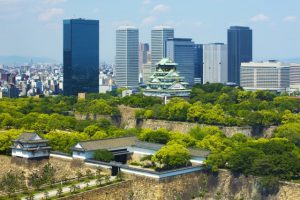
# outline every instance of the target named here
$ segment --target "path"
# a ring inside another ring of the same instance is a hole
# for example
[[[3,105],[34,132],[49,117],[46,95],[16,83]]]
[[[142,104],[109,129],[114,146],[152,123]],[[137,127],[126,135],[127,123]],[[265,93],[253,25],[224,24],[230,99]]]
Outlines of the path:
[[[87,185],[87,183],[88,183],[89,187],[96,186],[97,184],[97,180],[95,179],[90,181],[89,182],[84,182],[75,184],[75,185],[78,189],[77,190],[80,188],[81,189],[85,188]],[[40,200],[44,198],[45,200],[45,192],[40,192],[42,193],[36,193],[34,196],[34,200]],[[56,189],[48,190],[48,197],[55,197],[57,194],[57,187]],[[62,194],[70,193],[70,187],[71,185],[67,186],[62,187]],[[116,179],[116,177],[110,177],[110,181],[112,181]],[[23,197],[22,200],[26,200],[26,197]],[[105,181],[102,182],[105,183]]]

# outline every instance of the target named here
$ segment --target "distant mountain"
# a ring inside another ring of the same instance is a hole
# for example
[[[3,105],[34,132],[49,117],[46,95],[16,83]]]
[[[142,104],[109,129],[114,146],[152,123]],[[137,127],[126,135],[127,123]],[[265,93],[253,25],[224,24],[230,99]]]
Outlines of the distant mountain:
[[[42,57],[33,57],[15,56],[0,56],[0,64],[9,65],[15,64],[19,65],[22,64],[26,64],[31,63],[31,62],[35,64],[40,63],[52,63],[54,64],[59,63],[58,61],[50,58]]]

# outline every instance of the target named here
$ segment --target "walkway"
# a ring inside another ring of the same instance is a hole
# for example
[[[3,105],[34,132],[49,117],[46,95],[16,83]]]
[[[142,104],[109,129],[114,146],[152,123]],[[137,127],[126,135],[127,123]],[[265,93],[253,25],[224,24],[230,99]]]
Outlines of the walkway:
[[[87,187],[87,183],[89,187],[96,186],[97,184],[97,180],[95,179],[88,182],[85,182],[75,184],[75,185],[77,188],[77,190],[82,189]],[[34,196],[34,200],[38,200],[45,199],[45,192],[40,192],[42,193],[36,193]],[[56,189],[48,190],[48,198],[55,197],[57,194],[57,187]],[[62,187],[62,194],[70,193],[70,187],[71,185],[67,186]],[[112,181],[116,179],[116,177],[110,177],[110,181]],[[22,200],[26,200],[26,197],[23,197]],[[104,179],[102,184],[107,182],[105,182]]]

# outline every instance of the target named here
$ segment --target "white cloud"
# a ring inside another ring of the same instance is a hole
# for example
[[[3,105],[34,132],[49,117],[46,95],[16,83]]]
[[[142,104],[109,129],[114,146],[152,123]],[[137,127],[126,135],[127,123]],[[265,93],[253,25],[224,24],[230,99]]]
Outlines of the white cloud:
[[[295,16],[287,16],[283,18],[283,21],[286,22],[292,22],[297,21],[297,17]]]
[[[64,14],[64,9],[60,8],[52,8],[48,9],[41,13],[38,18],[41,21],[48,21],[52,19],[53,18],[61,16]]]
[[[149,16],[145,18],[144,18],[142,22],[144,24],[151,24],[156,21],[157,18],[154,16]]]
[[[159,13],[168,12],[170,9],[170,7],[166,5],[162,4],[159,4],[155,6],[152,10],[152,12]]]
[[[149,0],[144,0],[143,3],[144,4],[146,5],[151,3],[151,1]]]
[[[269,20],[269,17],[263,14],[259,14],[254,16],[250,19],[250,21],[255,22],[264,22]]]

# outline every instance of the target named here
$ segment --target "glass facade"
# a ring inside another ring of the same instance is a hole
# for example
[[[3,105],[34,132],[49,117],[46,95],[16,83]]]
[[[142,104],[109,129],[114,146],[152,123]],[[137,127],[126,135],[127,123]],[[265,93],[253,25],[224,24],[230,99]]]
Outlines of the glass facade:
[[[195,84],[197,83],[202,84],[203,82],[203,45],[201,44],[195,44],[195,66],[194,70],[195,76],[194,80]]]
[[[137,28],[130,26],[121,26],[116,31],[116,83],[118,87],[134,88],[138,87],[139,81],[139,32]]]
[[[252,30],[248,27],[233,26],[227,31],[228,53],[228,82],[232,82],[238,84],[239,86],[240,82],[240,66],[242,62],[248,62],[252,61]]]
[[[73,19],[68,20],[64,20],[63,25],[63,68],[64,72],[63,81],[63,91],[64,95],[76,95],[81,92],[94,93],[99,93],[99,21],[97,20]]]
[[[154,72],[155,71],[156,65],[162,58],[166,57],[166,42],[168,38],[174,38],[174,29],[170,27],[166,26],[156,26],[158,27],[154,27],[151,31],[151,54],[152,72]]]
[[[189,85],[193,85],[194,83],[195,71],[195,45],[191,38],[170,38],[168,39],[167,40],[166,47],[167,51],[166,56],[167,57],[171,59],[175,62],[178,63],[177,71],[182,75],[189,84]]]

